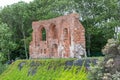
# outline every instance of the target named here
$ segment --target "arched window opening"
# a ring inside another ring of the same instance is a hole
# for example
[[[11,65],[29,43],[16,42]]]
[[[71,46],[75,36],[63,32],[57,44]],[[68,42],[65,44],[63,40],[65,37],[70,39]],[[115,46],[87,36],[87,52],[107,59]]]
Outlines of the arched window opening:
[[[42,33],[42,41],[46,41],[46,32],[45,28],[43,28],[41,29]]]
[[[50,33],[51,31],[51,36],[53,39],[57,39],[57,32],[56,25],[55,24],[51,24]]]

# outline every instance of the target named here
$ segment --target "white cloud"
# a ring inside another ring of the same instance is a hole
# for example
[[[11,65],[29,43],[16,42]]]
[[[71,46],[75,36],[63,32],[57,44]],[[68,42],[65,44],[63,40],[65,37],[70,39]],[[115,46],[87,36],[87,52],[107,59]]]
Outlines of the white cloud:
[[[20,1],[24,1],[28,3],[29,2],[34,0],[0,0],[0,7],[2,7],[13,4],[14,3],[16,3]]]

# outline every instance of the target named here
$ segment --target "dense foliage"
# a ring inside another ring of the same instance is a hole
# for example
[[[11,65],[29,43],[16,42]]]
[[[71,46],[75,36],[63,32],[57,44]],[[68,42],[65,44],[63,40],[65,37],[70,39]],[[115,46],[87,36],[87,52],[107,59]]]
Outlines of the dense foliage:
[[[118,0],[63,0],[34,0],[34,1],[29,3],[21,2],[10,5],[0,9],[0,22],[7,24],[10,29],[11,29],[13,33],[12,38],[13,43],[17,44],[16,48],[11,50],[9,48],[7,51],[10,50],[10,59],[21,58],[27,58],[29,57],[28,52],[29,43],[31,40],[32,25],[31,25],[33,21],[43,20],[53,18],[62,15],[68,14],[74,12],[76,12],[80,14],[80,20],[85,28],[86,32],[86,45],[88,56],[94,56],[101,52],[101,48],[106,44],[107,40],[107,39],[112,38],[117,34],[114,29],[119,30],[117,29],[120,25],[119,20],[120,22],[120,1]],[[5,52],[5,53],[6,54],[8,52]]]
[[[6,60],[7,58],[9,61],[10,57],[10,51],[15,49],[16,44],[13,42],[12,37],[12,32],[8,26],[6,25],[8,24],[0,23],[0,63]]]
[[[87,77],[87,72],[85,67],[83,66],[74,66],[66,65],[66,61],[71,61],[73,60],[63,59],[59,60],[61,59],[45,59],[43,60],[22,60],[16,61],[16,62],[11,64],[7,70],[1,75],[0,76],[0,80],[88,80]]]
[[[5,70],[6,70],[8,66],[9,65],[2,64],[0,61],[0,76],[4,71]]]

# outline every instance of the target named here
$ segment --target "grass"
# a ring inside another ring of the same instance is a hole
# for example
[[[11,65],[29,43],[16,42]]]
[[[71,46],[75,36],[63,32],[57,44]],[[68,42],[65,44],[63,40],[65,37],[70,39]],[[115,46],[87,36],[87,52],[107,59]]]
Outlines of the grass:
[[[68,61],[72,61],[76,59],[41,59],[39,60],[19,60],[11,64],[7,70],[1,75],[0,76],[0,80],[88,80],[87,77],[88,72],[87,72],[85,67],[83,66],[74,66],[74,65],[72,66],[66,65],[67,60]],[[22,67],[19,65],[22,64]]]

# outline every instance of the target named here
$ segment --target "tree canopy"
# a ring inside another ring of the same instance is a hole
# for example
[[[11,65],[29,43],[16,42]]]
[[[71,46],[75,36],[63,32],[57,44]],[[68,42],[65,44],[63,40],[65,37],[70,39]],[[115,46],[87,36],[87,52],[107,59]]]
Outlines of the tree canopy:
[[[33,21],[43,20],[53,18],[62,15],[68,14],[74,12],[76,12],[80,14],[80,20],[84,27],[85,27],[86,33],[86,49],[89,57],[90,56],[94,56],[96,55],[91,53],[99,52],[101,52],[101,48],[106,44],[108,38],[114,38],[116,34],[115,29],[120,26],[120,5],[120,1],[118,0],[34,0],[34,1],[29,3],[21,2],[20,2],[7,6],[0,10],[0,14],[1,22],[6,24],[1,24],[2,26],[3,27],[7,25],[10,30],[12,30],[13,35],[12,36],[12,42],[16,43],[18,45],[16,48],[16,50],[11,51],[11,54],[16,56],[13,57],[28,58],[28,50],[29,42],[31,41],[31,37],[32,27],[31,25]],[[2,48],[3,47],[0,47],[0,51]]]

